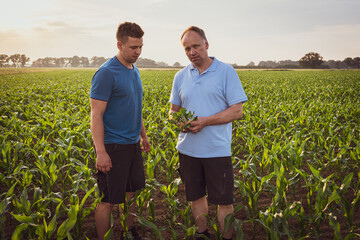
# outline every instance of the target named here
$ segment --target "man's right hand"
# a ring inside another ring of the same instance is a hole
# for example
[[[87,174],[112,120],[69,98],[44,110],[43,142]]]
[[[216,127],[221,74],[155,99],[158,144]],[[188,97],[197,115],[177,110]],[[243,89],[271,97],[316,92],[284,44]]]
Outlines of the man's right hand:
[[[96,165],[96,169],[102,172],[106,173],[110,171],[110,169],[112,166],[111,160],[109,156],[106,152],[99,152],[101,153],[97,153]]]

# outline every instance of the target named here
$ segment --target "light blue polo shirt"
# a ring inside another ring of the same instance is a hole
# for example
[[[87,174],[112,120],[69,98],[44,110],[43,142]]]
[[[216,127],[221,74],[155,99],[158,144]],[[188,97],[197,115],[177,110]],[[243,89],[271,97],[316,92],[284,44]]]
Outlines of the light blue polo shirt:
[[[114,143],[121,144],[130,144],[137,143],[140,139],[140,133],[142,125],[142,104],[143,90],[139,71],[135,66],[131,69],[126,68],[115,56],[102,65],[95,74],[92,79],[90,97],[94,99],[105,101],[107,102],[107,106],[103,116],[104,132],[104,144],[110,144]]]
[[[181,70],[175,75],[171,95],[169,100],[172,104],[180,106],[195,113],[196,116],[203,117],[211,116],[224,110],[230,106],[241,102],[243,103],[248,100],[236,71],[231,65],[223,63],[214,58],[214,60],[211,66],[200,75],[197,68],[191,64]],[[204,127],[200,132],[194,134],[190,132],[186,133],[180,132],[176,149],[183,154],[194,157],[202,158],[221,157],[231,156],[232,123]]]

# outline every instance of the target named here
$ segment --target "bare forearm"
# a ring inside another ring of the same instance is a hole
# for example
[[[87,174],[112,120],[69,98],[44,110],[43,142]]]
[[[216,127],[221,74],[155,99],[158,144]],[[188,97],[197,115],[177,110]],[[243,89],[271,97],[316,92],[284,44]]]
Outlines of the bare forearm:
[[[94,144],[97,152],[98,153],[107,151],[105,150],[104,137],[104,129],[103,120],[101,116],[96,115],[92,114],[91,117],[91,125],[90,127]]]
[[[211,116],[205,118],[206,125],[214,125],[225,124],[242,118],[242,108],[238,107],[232,107],[231,105],[231,107],[218,113]]]
[[[196,133],[200,131],[205,127],[207,126],[225,124],[231,122],[238,119],[242,118],[242,103],[238,103],[233,105],[226,109],[216,114],[206,117],[198,117],[197,121],[192,121],[191,124],[190,131],[194,133]]]
[[[143,119],[142,121],[142,125],[140,135],[141,138],[143,139],[147,138],[146,130],[144,126]]]

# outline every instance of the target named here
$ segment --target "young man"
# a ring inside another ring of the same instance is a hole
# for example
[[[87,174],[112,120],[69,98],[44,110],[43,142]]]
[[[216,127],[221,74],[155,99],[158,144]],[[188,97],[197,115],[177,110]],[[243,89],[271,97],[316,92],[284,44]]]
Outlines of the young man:
[[[204,214],[208,214],[208,205],[206,197],[207,192],[209,202],[218,205],[218,221],[223,232],[224,230],[224,220],[227,215],[233,213],[233,196],[234,180],[231,153],[232,121],[242,118],[242,104],[248,101],[237,74],[233,67],[220,61],[213,57],[209,57],[207,52],[209,45],[203,30],[192,25],[181,35],[181,42],[187,56],[191,63],[175,75],[170,99],[171,105],[170,113],[177,112],[182,108],[194,112],[198,119],[192,122],[190,127],[179,134],[177,148],[179,152],[180,174],[182,179],[185,184],[187,201],[191,201],[192,214],[199,233],[209,237],[207,220]],[[233,230],[229,229],[224,235],[225,239],[231,239]]]
[[[95,212],[96,227],[99,239],[102,239],[106,233],[110,228],[110,217],[114,204],[120,204],[125,202],[125,196],[130,200],[133,196],[135,191],[141,189],[145,186],[145,179],[141,149],[146,152],[149,152],[150,146],[142,120],[142,103],[143,91],[140,77],[139,70],[133,65],[141,54],[143,43],[142,37],[144,33],[140,27],[134,23],[126,22],[119,25],[116,36],[117,40],[118,53],[101,66],[95,74],[92,80],[90,97],[91,109],[91,130],[96,152],[96,158],[97,180],[99,189],[103,197]],[[139,239],[134,226],[134,217],[129,213],[127,224],[135,239]],[[129,210],[134,211],[134,206]]]

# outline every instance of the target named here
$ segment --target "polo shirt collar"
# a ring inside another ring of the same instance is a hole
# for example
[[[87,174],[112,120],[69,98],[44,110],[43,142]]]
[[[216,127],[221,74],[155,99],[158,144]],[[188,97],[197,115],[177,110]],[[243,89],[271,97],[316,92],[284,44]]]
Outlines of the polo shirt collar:
[[[217,66],[219,62],[215,57],[209,57],[212,58],[214,60],[212,64],[211,64],[209,68],[202,73],[203,74],[207,72],[213,72],[215,71]],[[190,69],[193,70],[197,70],[196,66],[195,68],[193,64],[194,63],[190,63]]]

